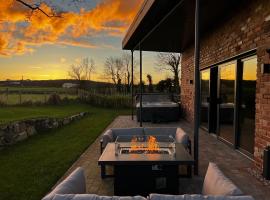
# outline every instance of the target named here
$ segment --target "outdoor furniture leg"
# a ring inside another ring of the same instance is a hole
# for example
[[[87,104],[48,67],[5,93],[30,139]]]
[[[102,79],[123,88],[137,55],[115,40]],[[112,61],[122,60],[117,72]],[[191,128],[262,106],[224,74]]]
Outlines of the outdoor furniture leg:
[[[114,177],[114,174],[106,174],[106,165],[101,165],[101,177],[102,179]]]
[[[187,176],[188,178],[192,178],[192,167],[193,166],[189,165],[187,167]]]
[[[101,165],[101,178],[104,179],[106,178],[106,166],[105,165]]]
[[[183,165],[186,166],[186,173],[182,174],[181,172],[178,173],[178,177],[181,178],[192,178],[192,166],[190,165]]]

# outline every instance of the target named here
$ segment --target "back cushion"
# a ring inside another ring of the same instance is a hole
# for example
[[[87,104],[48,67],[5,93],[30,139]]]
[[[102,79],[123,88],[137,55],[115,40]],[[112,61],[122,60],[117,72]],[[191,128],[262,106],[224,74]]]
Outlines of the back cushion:
[[[132,196],[134,197],[126,196],[121,196],[123,197],[115,196],[100,196],[93,194],[68,194],[64,195],[54,195],[56,196],[52,199],[55,200],[147,200],[146,198],[139,196]]]
[[[114,140],[113,133],[111,129],[107,130],[103,135],[102,138],[103,140],[102,147],[106,147],[106,145],[110,142],[114,142]]]
[[[114,140],[116,140],[117,136],[128,135],[129,135],[133,136],[138,135],[142,136],[143,134],[143,128],[139,128],[135,127],[137,128],[123,128],[115,129],[111,129],[113,133]]]
[[[191,195],[187,194],[183,195],[168,195],[154,194],[150,194],[149,199],[150,200],[254,200],[252,196],[206,196],[195,194]]]
[[[152,128],[144,128],[144,134],[147,135],[168,135],[168,136],[170,135],[174,137],[175,137],[176,131],[177,128],[173,127],[163,128],[165,127],[160,128],[162,127],[156,127]]]
[[[41,200],[52,200],[55,195],[58,194],[82,194],[86,192],[85,178],[83,169],[80,167],[79,167],[71,173],[67,178],[58,185],[57,185],[53,191],[52,191]]]
[[[207,195],[224,195],[228,196],[243,195],[242,191],[230,180],[226,177],[225,176],[217,166],[216,164],[210,162],[208,168],[205,178],[203,186],[202,194]]]
[[[182,128],[177,128],[176,134],[175,137],[176,142],[179,143],[183,144],[185,147],[186,148],[188,147],[189,137],[186,133]]]

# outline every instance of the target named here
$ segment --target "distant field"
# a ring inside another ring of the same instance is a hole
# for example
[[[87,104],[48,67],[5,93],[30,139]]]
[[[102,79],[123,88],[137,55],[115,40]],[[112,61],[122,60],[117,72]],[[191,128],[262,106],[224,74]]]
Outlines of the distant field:
[[[26,102],[30,101],[34,103],[35,102],[39,102],[43,103],[47,101],[50,95],[51,94],[21,94],[21,101],[20,99],[20,95],[18,94],[9,94],[7,98],[7,96],[2,94],[1,96],[0,94],[0,101],[8,105],[14,105]],[[66,97],[70,99],[74,99],[78,97],[76,96],[78,95],[60,94],[59,95],[62,99]]]
[[[42,102],[42,103],[46,102],[51,94],[56,93],[62,98],[66,98],[73,99],[77,98],[77,94],[76,89],[73,88],[69,89],[65,88],[49,87],[21,87],[17,86],[19,87],[0,87],[0,101],[8,105],[13,105],[31,101],[32,102]]]
[[[8,88],[9,93],[10,92],[15,92],[19,91],[26,92],[57,92],[61,93],[72,92],[76,92],[76,89],[72,88],[53,87],[22,87],[18,86],[14,87],[8,87],[0,86],[0,92],[6,92]]]

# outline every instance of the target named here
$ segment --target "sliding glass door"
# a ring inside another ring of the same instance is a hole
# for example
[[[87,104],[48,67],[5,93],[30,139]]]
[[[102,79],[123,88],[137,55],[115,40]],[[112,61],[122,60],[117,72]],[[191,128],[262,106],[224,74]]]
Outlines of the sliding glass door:
[[[210,87],[210,69],[205,70],[201,71],[201,126],[206,129],[208,130],[209,125],[208,120],[209,122],[209,105]]]
[[[246,56],[237,58],[236,59],[226,63],[218,65],[212,67],[201,71],[201,127],[207,129],[209,133],[216,133],[220,139],[232,145],[246,154],[251,156],[254,152],[255,120],[255,106],[256,84],[257,56]]]
[[[234,123],[235,101],[235,89],[236,67],[236,62],[231,62],[233,63],[227,63],[219,66],[219,82],[218,103],[218,111],[219,115],[218,120],[218,126],[219,136],[226,141],[232,144],[234,144]]]
[[[248,58],[241,61],[242,63],[242,72],[240,84],[240,93],[239,116],[239,140],[238,145],[239,143],[239,148],[244,150],[252,154],[254,153],[254,146],[255,124],[255,106],[256,84],[256,76],[257,62],[257,58],[253,56],[253,57]]]

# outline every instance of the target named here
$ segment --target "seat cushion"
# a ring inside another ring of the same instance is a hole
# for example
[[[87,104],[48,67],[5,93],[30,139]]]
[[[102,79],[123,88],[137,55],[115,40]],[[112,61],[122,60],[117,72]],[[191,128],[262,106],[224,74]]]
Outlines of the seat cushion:
[[[65,195],[54,195],[56,196],[52,199],[55,200],[147,200],[146,198],[139,196],[132,196],[134,197],[128,196],[100,196],[93,194],[67,194]]]
[[[168,135],[168,136],[170,135],[174,137],[175,137],[176,131],[177,128],[175,127],[165,127],[167,128],[161,127],[145,127],[144,130],[144,134],[148,136],[149,135]]]
[[[135,128],[123,128],[115,129],[111,129],[113,133],[114,140],[116,140],[117,136],[127,135],[132,136],[138,135],[141,136],[143,135],[143,128],[139,128],[137,127]]]
[[[193,194],[191,195],[187,194],[181,195],[170,195],[154,194],[150,194],[149,199],[150,200],[253,200],[255,199],[251,196],[205,196],[197,194]]]
[[[204,195],[223,195],[228,196],[243,195],[242,191],[230,180],[223,174],[216,164],[210,162],[208,168],[205,178],[203,186],[202,193]]]
[[[58,194],[82,194],[86,192],[85,178],[83,169],[80,167],[79,167],[71,173],[67,178],[58,185],[56,186],[54,190],[53,190],[42,199],[43,200],[52,200],[55,195]]]

